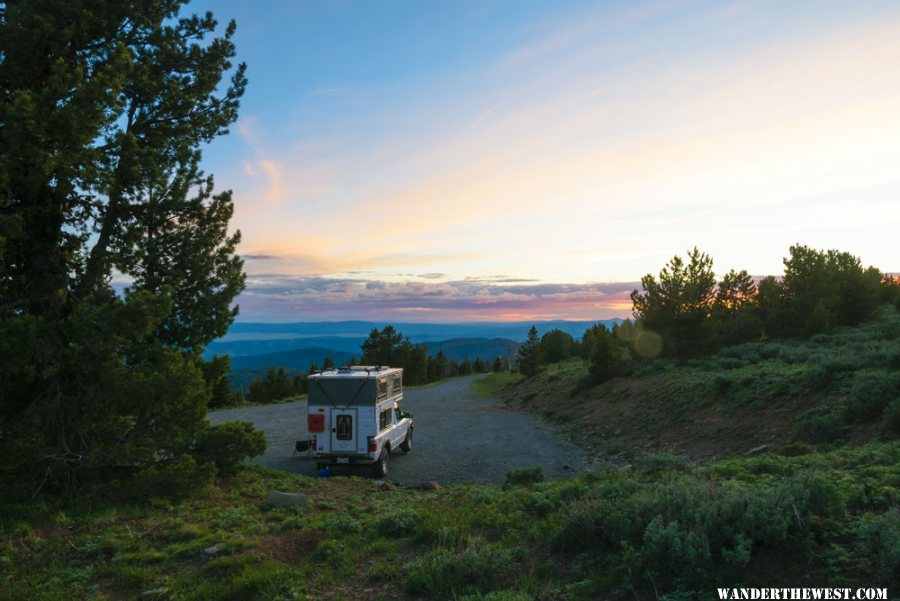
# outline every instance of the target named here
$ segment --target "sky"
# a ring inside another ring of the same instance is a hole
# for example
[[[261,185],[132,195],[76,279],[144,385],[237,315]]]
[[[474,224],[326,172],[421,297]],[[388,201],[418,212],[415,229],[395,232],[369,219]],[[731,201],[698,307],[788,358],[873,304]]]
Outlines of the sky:
[[[321,2],[208,0],[189,4],[191,11],[212,10],[222,23],[236,19],[237,60],[248,63],[249,85],[232,132],[204,148],[204,169],[215,175],[217,188],[235,192],[234,228],[241,230],[248,287],[238,299],[241,321],[311,321],[360,319],[430,322],[628,318],[630,292],[645,273],[656,273],[671,257],[695,246],[712,255],[719,276],[732,268],[777,276],[791,244],[845,250],[886,271],[900,269],[900,2],[756,1],[540,2],[533,1]]]

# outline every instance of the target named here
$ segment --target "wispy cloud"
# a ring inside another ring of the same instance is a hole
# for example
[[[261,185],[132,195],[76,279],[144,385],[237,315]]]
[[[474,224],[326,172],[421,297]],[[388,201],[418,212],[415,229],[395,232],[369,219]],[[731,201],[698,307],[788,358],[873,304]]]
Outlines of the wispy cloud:
[[[334,94],[340,91],[345,87],[341,86],[334,86],[332,87],[328,87],[318,88],[311,91],[307,96],[310,97],[314,97]]]
[[[282,113],[242,119],[236,128],[250,152],[245,158],[247,177],[237,192],[236,222],[244,233],[244,253],[279,256],[278,270],[303,277],[357,275],[393,283],[386,288],[369,288],[364,294],[393,290],[404,279],[434,284],[420,294],[454,299],[462,285],[515,287],[501,295],[494,290],[469,296],[469,307],[520,301],[521,286],[550,281],[630,280],[657,269],[671,256],[697,244],[716,258],[718,268],[778,273],[787,246],[798,241],[818,246],[847,248],[875,265],[893,258],[900,176],[895,165],[900,148],[900,18],[877,3],[797,4],[660,0],[651,2],[594,4],[579,15],[567,9],[527,25],[530,35],[464,66],[439,64],[431,76],[357,81],[331,87],[328,75],[318,74],[282,104],[302,107],[304,119],[277,120]],[[569,291],[561,298],[588,312],[590,299]],[[302,310],[318,311],[314,302],[300,297]],[[260,264],[247,266],[251,272],[276,270]]]
[[[243,259],[260,261],[269,260],[276,260],[280,258],[276,255],[264,254],[242,254],[241,256]]]
[[[411,281],[394,282],[366,279],[319,277],[295,277],[278,274],[259,274],[248,278],[247,288],[238,299],[244,320],[265,317],[269,319],[300,320],[353,319],[363,316],[369,319],[397,319],[404,312],[416,311],[427,312],[429,321],[549,319],[596,319],[627,316],[631,313],[629,295],[638,283],[543,284],[517,285],[464,280],[435,283]]]
[[[244,160],[243,171],[255,185],[241,191],[239,209],[243,209],[241,218],[258,216],[260,205],[270,208],[279,206],[288,201],[320,197],[330,189],[330,183],[335,172],[332,163],[312,157],[315,151],[308,143],[299,143],[292,149],[270,150],[262,132],[262,124],[259,118],[251,115],[238,122],[237,132],[251,150],[254,158]]]

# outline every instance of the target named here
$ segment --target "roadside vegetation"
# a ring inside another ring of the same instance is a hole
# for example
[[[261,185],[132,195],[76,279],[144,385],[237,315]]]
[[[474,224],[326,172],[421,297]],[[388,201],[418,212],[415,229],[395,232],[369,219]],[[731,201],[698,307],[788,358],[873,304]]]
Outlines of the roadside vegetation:
[[[878,443],[793,457],[769,454],[747,459],[725,460],[692,469],[672,455],[648,455],[628,466],[600,468],[567,480],[543,482],[538,469],[511,472],[506,485],[459,485],[428,492],[382,485],[360,478],[313,479],[251,466],[184,495],[162,486],[142,501],[114,501],[101,488],[72,500],[49,499],[1,506],[0,597],[11,600],[136,598],[200,600],[275,599],[485,599],[498,600],[705,598],[721,582],[757,586],[878,586],[896,590],[900,568],[900,450],[896,444]],[[266,494],[274,489],[308,494],[306,507],[280,508],[265,504]]]
[[[538,374],[528,379],[520,374],[495,374],[477,383],[478,390],[513,406],[538,413],[561,426],[576,441],[605,457],[626,456],[649,451],[678,453],[697,460],[743,453],[758,447],[799,451],[808,446],[834,446],[896,439],[900,434],[900,312],[886,305],[862,326],[841,328],[805,339],[783,339],[746,343],[724,348],[715,353],[685,361],[663,357],[637,362],[631,373],[594,385],[589,362],[578,358],[544,366]]]
[[[519,348],[515,368],[524,375],[531,378],[541,372],[544,365],[579,356],[588,361],[591,381],[596,383],[642,371],[653,358],[672,359],[683,365],[692,359],[707,357],[721,350],[747,343],[763,343],[776,340],[805,340],[880,318],[885,304],[900,312],[900,277],[883,273],[875,267],[864,268],[860,260],[849,253],[836,250],[818,250],[795,244],[784,259],[785,276],[779,279],[769,276],[756,283],[746,271],[730,271],[717,283],[712,258],[696,248],[689,252],[687,261],[678,256],[673,257],[656,276],[648,274],[641,279],[642,289],[631,292],[634,320],[625,320],[609,329],[600,323],[586,330],[580,341],[559,330],[548,331],[540,339],[534,326]]]

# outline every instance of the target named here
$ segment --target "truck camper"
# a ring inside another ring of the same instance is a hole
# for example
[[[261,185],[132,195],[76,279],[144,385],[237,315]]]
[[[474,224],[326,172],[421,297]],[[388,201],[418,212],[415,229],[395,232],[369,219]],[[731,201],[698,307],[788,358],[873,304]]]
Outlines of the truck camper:
[[[303,456],[314,459],[320,469],[332,465],[370,465],[376,478],[388,475],[390,455],[398,450],[405,454],[411,452],[413,437],[413,420],[411,415],[400,410],[400,404],[403,398],[402,369],[382,366],[351,366],[313,374],[308,377],[307,439],[297,441],[295,450]]]

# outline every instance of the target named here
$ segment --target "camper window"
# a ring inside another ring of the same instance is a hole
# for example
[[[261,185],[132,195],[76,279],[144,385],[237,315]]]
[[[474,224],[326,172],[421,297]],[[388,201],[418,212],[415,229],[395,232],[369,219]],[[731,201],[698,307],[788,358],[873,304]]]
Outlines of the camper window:
[[[336,423],[336,438],[339,440],[352,440],[353,436],[352,423],[352,415],[338,415]]]
[[[393,378],[392,385],[392,395],[399,395],[402,391],[402,377],[398,374]]]
[[[391,413],[390,408],[380,412],[380,419],[379,430],[383,430],[391,425]]]
[[[387,398],[388,392],[388,384],[387,380],[378,380],[378,399],[381,400]]]

